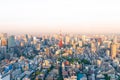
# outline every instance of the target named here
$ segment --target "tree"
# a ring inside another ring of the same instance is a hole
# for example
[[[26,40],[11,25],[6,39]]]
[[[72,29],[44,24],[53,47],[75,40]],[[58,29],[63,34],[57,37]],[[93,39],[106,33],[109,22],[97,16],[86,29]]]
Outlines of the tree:
[[[105,80],[110,80],[110,76],[107,75],[109,74],[104,74],[105,78]]]
[[[90,64],[90,62],[88,60],[84,59],[82,59],[81,62],[85,64]]]

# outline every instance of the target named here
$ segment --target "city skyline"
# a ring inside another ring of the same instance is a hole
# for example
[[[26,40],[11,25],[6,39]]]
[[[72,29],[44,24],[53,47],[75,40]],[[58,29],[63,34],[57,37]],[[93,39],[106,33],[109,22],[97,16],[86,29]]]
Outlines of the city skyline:
[[[59,32],[60,28],[62,31],[62,32],[71,33],[119,33],[120,25],[119,20],[120,22],[120,2],[119,0],[115,0],[114,2],[111,0],[102,0],[98,1],[94,0],[86,0],[82,1],[76,0],[59,0],[61,1],[55,0],[49,0],[51,1],[45,0],[25,0],[27,1],[22,0],[18,1],[14,0],[3,0],[5,1],[0,1],[0,32],[19,33],[40,33],[38,32],[45,33],[54,33]]]
[[[0,0],[0,80],[120,80],[120,30],[120,0],[62,0]]]

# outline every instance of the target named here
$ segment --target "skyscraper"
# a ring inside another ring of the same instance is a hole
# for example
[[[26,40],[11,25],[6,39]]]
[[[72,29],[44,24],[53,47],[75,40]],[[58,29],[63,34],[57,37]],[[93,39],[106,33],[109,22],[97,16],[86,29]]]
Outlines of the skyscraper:
[[[94,52],[96,51],[96,47],[94,42],[91,42],[91,51]]]
[[[111,57],[112,59],[116,58],[117,50],[117,45],[114,43],[112,43],[111,46]]]
[[[8,48],[16,47],[15,46],[15,37],[14,36],[10,36],[8,39]]]
[[[1,38],[0,40],[0,48],[1,46]]]
[[[82,41],[85,41],[86,39],[86,35],[82,35]]]
[[[117,36],[114,36],[113,42],[116,43],[117,43]]]
[[[7,38],[6,40],[3,36],[1,39],[1,46],[6,46],[7,44]]]
[[[69,44],[70,42],[70,38],[67,34],[65,38],[65,44]]]

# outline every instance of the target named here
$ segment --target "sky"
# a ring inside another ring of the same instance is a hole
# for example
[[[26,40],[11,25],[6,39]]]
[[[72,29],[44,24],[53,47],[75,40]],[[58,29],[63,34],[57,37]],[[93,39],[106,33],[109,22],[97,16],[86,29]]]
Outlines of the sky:
[[[92,33],[115,33],[120,32],[120,0],[0,0],[0,32],[19,33],[35,33],[48,32],[52,33],[54,32],[58,32],[61,30],[64,32],[83,33],[85,32]]]

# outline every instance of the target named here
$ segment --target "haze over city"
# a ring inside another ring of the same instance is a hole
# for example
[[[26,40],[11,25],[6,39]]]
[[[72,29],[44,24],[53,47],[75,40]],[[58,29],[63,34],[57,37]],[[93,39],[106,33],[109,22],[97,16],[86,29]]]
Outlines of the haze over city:
[[[119,32],[120,26],[120,1],[118,0],[109,0],[66,0],[18,0],[1,0],[0,3],[0,32],[19,33],[25,33],[29,32],[30,33],[49,32],[58,32],[61,28],[63,32],[75,32],[80,33],[84,32],[93,33],[115,33]]]
[[[120,0],[0,0],[0,80],[120,80]]]

